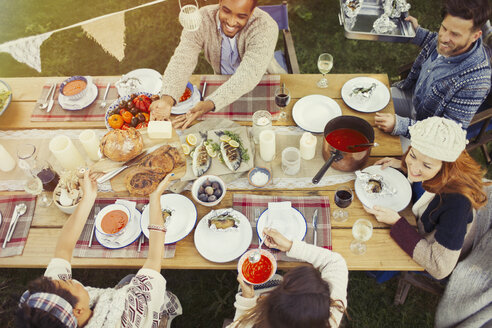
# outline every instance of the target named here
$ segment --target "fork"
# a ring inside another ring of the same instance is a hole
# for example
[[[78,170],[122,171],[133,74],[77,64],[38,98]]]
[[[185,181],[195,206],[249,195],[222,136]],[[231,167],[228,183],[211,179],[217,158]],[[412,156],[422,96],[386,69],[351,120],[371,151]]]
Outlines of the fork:
[[[100,105],[101,108],[105,108],[107,103],[106,104],[106,100],[108,93],[108,92],[110,88],[111,83],[109,82],[107,85],[103,98],[103,100]]]
[[[255,222],[257,222],[260,216],[260,210],[261,209],[257,208],[255,210],[255,219],[254,217]]]
[[[50,95],[53,91],[56,84],[54,83],[53,83],[50,88],[42,104],[39,105],[40,109],[45,109],[47,108],[49,103],[48,99]]]
[[[94,233],[95,229],[95,222],[98,212],[99,214],[100,208],[99,206],[96,206],[94,212],[94,221],[90,236],[89,243],[88,247],[91,248],[93,240]]]

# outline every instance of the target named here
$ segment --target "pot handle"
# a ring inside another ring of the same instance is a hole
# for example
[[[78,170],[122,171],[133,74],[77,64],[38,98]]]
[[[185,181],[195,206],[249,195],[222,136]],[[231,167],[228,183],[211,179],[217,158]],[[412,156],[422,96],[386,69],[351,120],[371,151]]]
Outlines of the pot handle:
[[[315,176],[312,180],[312,183],[315,184],[319,183],[321,179],[324,175],[333,162],[339,160],[344,157],[343,156],[338,149],[336,151],[332,153],[331,157],[328,159]]]

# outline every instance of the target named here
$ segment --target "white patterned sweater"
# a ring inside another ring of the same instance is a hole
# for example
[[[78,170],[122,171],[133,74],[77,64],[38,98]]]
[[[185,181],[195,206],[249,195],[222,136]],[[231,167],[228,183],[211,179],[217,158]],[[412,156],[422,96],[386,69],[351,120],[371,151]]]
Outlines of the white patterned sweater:
[[[160,315],[165,307],[167,301],[166,290],[166,281],[162,275],[155,270],[147,269],[140,269],[128,285],[118,289],[110,288],[96,288],[83,286],[88,291],[90,299],[90,306],[93,311],[93,315],[85,326],[85,328],[102,328],[137,327],[141,328],[152,327],[157,327],[160,319]],[[46,269],[45,276],[55,280],[67,280],[72,279],[71,264],[65,260],[58,258],[53,258]]]

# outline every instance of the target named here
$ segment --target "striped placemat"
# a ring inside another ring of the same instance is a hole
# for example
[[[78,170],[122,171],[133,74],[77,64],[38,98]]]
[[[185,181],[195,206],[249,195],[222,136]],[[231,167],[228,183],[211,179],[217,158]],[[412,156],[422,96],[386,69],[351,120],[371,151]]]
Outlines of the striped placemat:
[[[275,91],[280,85],[280,75],[264,75],[256,87],[251,91],[247,93],[240,98],[224,108],[217,112],[210,112],[202,116],[200,119],[215,118],[226,118],[231,120],[248,121],[252,121],[252,114],[258,110],[267,110],[274,115],[278,112],[278,110],[275,104]],[[203,90],[205,81],[207,84],[205,95],[205,97],[211,94],[230,78],[230,75],[207,75],[201,77],[200,84],[200,90]]]
[[[6,257],[20,255],[22,254],[26,242],[34,212],[36,197],[29,194],[22,194],[24,195],[6,196],[0,196],[0,211],[2,215],[2,222],[0,226],[0,245],[2,245],[6,237],[8,230],[11,221],[15,206],[20,203],[25,203],[27,207],[26,213],[19,217],[15,229],[11,238],[11,241],[6,244],[6,248],[0,248],[0,257]]]
[[[125,197],[120,197],[118,198],[98,198],[91,212],[73,252],[73,257],[104,258],[146,258],[148,253],[149,245],[149,241],[146,237],[140,247],[140,251],[138,251],[138,238],[131,244],[119,249],[110,249],[103,246],[98,242],[96,236],[93,237],[92,245],[89,249],[89,242],[91,233],[94,228],[95,210],[96,208],[101,209],[110,204],[114,204],[117,199],[122,199],[135,202],[137,203],[136,208],[140,209],[149,202],[147,198]],[[164,246],[164,258],[171,258],[175,256],[176,244],[170,244]]]
[[[315,210],[318,209],[317,247],[318,246],[332,250],[332,246],[329,197],[323,196],[297,197],[275,196],[265,196],[246,194],[233,194],[233,208],[238,211],[244,214],[249,220],[253,229],[253,239],[249,249],[258,247],[258,236],[256,232],[256,209],[260,209],[260,213],[267,209],[269,202],[277,202],[290,201],[293,207],[300,211],[307,222],[307,232],[304,241],[311,244],[313,243],[313,231],[312,218]],[[289,257],[283,252],[270,249],[277,260],[286,261],[298,261]],[[261,246],[267,248],[267,245]]]

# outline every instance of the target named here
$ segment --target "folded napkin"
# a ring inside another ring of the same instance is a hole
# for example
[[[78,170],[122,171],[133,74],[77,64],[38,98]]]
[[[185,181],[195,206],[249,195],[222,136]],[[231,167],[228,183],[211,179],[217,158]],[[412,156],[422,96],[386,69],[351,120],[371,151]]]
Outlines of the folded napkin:
[[[292,216],[292,205],[290,201],[285,201],[281,202],[268,202],[268,216],[265,223],[265,227],[273,228],[282,233],[289,239],[291,240],[295,237],[291,234],[286,233],[283,231],[288,231],[292,229],[286,229],[287,226],[294,224]]]

